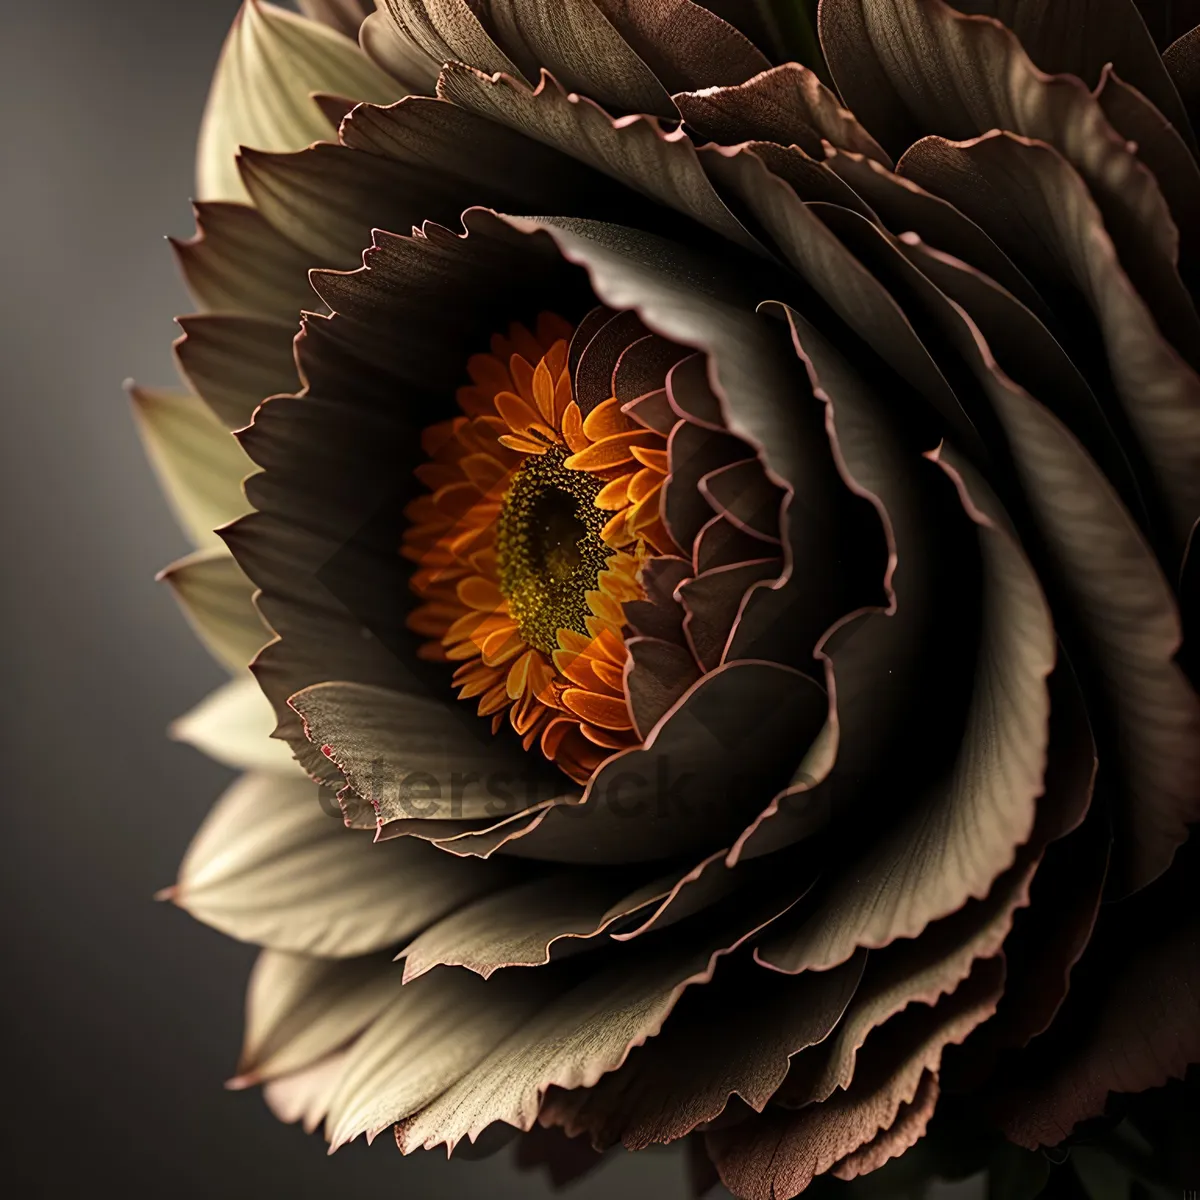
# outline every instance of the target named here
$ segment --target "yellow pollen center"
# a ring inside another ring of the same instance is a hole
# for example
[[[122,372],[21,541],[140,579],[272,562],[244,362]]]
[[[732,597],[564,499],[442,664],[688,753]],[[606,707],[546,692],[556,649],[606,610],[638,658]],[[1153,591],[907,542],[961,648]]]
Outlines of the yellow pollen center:
[[[499,586],[525,643],[549,655],[559,648],[558,631],[564,628],[587,634],[586,620],[590,613],[586,593],[596,588],[599,575],[614,552],[599,537],[609,515],[593,504],[604,482],[587,472],[572,470],[563,465],[568,452],[553,446],[540,455],[531,455],[515,473],[501,507],[495,539]]]

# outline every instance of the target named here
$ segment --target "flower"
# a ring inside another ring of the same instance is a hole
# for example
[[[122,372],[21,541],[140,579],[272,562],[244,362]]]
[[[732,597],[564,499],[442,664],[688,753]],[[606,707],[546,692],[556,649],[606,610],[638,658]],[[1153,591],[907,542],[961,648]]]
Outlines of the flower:
[[[403,1152],[523,1131],[519,1154],[563,1177],[608,1148],[688,1140],[698,1174],[752,1200],[795,1196],[821,1175],[904,1179],[984,1166],[1046,1179],[1039,1147],[1084,1145],[1055,1172],[1183,1183],[1186,1139],[1164,1114],[1192,1103],[1184,1075],[1200,1055],[1200,914],[1194,884],[1200,776],[1195,529],[1200,510],[1200,167],[1200,30],[1149,29],[1131,0],[1063,6],[931,0],[821,0],[815,44],[803,4],[707,0],[390,0],[307,4],[313,20],[247,0],[222,53],[200,136],[198,234],[175,248],[202,313],[183,318],[177,357],[191,394],[135,391],[147,442],[197,551],[165,572],[200,634],[234,673],[229,684],[176,725],[176,735],[245,770],[197,835],[170,896],[199,919],[264,948],[252,978],[239,1084],[261,1083],[280,1116],[323,1128],[333,1147],[392,1128]]]

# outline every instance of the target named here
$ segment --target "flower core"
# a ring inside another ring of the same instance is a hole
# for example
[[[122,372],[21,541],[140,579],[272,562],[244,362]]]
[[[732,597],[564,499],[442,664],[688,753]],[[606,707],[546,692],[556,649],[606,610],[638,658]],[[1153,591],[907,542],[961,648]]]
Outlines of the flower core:
[[[502,506],[497,527],[496,546],[499,586],[525,643],[549,655],[560,649],[558,634],[564,628],[586,635],[590,611],[585,595],[596,588],[599,574],[614,552],[600,538],[608,516],[593,503],[603,484],[585,472],[564,468],[565,450],[554,446],[541,455],[531,455],[515,473]]]
[[[462,415],[426,428],[422,444],[430,459],[415,472],[428,491],[410,503],[402,553],[416,564],[411,586],[421,603],[409,616],[409,627],[426,638],[421,656],[458,665],[452,678],[461,699],[472,699],[497,731],[506,714],[528,750],[535,743],[574,780],[582,783],[609,753],[638,743],[625,695],[624,602],[643,598],[639,572],[647,558],[674,550],[658,508],[667,469],[666,438],[629,415],[612,395],[584,416],[573,396],[568,350],[573,327],[554,315],[542,314],[533,332],[518,324],[491,339],[490,353],[473,355],[466,366],[471,382],[456,393]]]

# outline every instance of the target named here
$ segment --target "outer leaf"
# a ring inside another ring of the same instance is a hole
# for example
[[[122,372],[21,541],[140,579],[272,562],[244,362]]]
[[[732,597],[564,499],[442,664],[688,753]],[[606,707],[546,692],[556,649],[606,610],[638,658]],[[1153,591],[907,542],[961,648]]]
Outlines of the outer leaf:
[[[387,955],[345,960],[315,958],[276,950],[263,950],[258,957],[249,982],[246,1000],[246,1025],[237,1078],[230,1086],[248,1086],[310,1067],[355,1039],[401,991],[401,973]]]
[[[539,972],[537,978],[508,975],[486,982],[466,970],[436,970],[406,985],[350,1052],[342,1066],[330,1097],[328,1134],[333,1150],[365,1133],[368,1141],[387,1127],[427,1105],[477,1067],[488,1054],[524,1022],[529,1021],[554,993],[554,983]]]
[[[191,844],[169,897],[194,916],[233,937],[285,951],[332,958],[353,957],[398,944],[438,917],[502,883],[508,876],[499,865],[457,859],[413,838],[375,845],[367,834],[347,830],[312,781],[254,772],[237,781],[218,802]]]
[[[210,548],[223,544],[212,531],[248,511],[249,506],[242,492],[241,482],[253,469],[253,463],[201,399],[193,395],[130,386],[130,392],[143,441],[162,486],[181,526],[196,546]]]
[[[188,713],[176,720],[170,728],[171,736],[192,746],[220,762],[236,768],[277,772],[293,777],[302,774],[287,745],[271,737],[275,724],[272,709],[254,679],[244,673],[219,688]]]
[[[194,628],[212,654],[234,673],[240,673],[272,636],[253,604],[254,587],[224,547],[193,553],[164,569],[158,578],[169,583]]]
[[[329,28],[259,0],[246,0],[234,21],[221,55],[203,117],[197,157],[198,199],[246,201],[247,195],[238,173],[235,155],[241,145],[272,151],[292,151],[329,137],[328,124],[310,95],[320,92],[387,104],[405,94],[398,84],[370,61],[353,42]]]

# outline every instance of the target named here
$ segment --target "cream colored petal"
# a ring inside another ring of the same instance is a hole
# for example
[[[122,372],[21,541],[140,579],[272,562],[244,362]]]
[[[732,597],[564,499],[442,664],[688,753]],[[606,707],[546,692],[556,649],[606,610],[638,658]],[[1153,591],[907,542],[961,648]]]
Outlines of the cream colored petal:
[[[345,960],[320,958],[269,949],[259,954],[247,988],[246,1025],[238,1078],[229,1086],[246,1086],[306,1069],[356,1039],[396,997],[402,986],[403,970],[386,954]]]
[[[199,397],[185,393],[130,387],[135,416],[148,455],[181,527],[198,549],[223,546],[213,530],[250,510],[240,485],[255,468],[238,443]]]
[[[160,573],[159,579],[169,584],[195,631],[215,658],[235,674],[240,674],[272,635],[254,607],[253,599],[255,588],[224,546],[198,551],[172,564]]]
[[[254,679],[247,674],[221,686],[189,712],[176,720],[170,728],[170,735],[177,740],[185,742],[220,762],[240,769],[269,771],[307,779],[286,743],[270,736],[276,725],[274,712]]]
[[[397,947],[448,912],[512,880],[511,866],[456,858],[413,838],[375,844],[369,832],[347,829],[332,794],[307,779],[255,772],[241,778],[221,797],[195,837],[181,865],[178,883],[164,894],[191,915],[230,936],[274,949],[325,958],[351,958]]]
[[[197,162],[198,200],[247,200],[234,156],[241,145],[269,151],[294,151],[330,137],[329,123],[311,97],[318,92],[382,104],[393,103],[404,94],[403,88],[369,59],[352,40],[332,29],[259,0],[246,0],[234,21],[219,60],[201,126]]]

